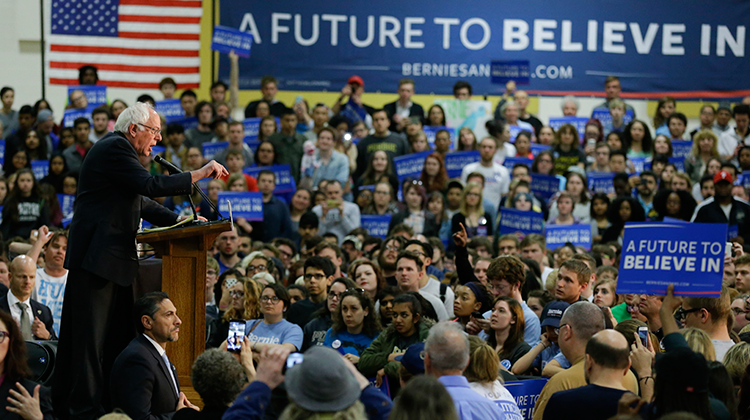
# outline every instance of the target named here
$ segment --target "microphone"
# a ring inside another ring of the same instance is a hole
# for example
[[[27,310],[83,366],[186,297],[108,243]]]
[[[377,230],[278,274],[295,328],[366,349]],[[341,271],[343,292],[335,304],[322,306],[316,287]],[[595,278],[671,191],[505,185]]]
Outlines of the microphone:
[[[170,174],[176,174],[183,173],[183,171],[175,165],[165,159],[160,155],[155,155],[154,160],[163,167],[167,169]],[[218,209],[198,186],[194,183],[192,183],[193,188],[195,188],[201,196],[219,216],[223,221],[224,217]],[[188,196],[195,219],[195,222],[198,222],[198,217],[192,198],[192,194],[188,195]]]
[[[183,172],[182,170],[170,162],[165,159],[160,155],[155,155],[154,160],[162,166],[167,169],[170,174],[178,174]]]

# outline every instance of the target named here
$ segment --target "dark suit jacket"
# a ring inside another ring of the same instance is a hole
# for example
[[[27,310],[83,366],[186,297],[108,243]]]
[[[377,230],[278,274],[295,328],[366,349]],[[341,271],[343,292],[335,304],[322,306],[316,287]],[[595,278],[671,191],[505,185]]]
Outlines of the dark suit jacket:
[[[391,121],[391,130],[396,131],[397,125],[393,119],[393,117],[396,113],[397,107],[397,101],[384,105],[383,109],[387,112],[388,116]],[[423,121],[425,117],[423,107],[419,104],[413,103],[410,108],[409,117],[418,117]]]
[[[171,419],[175,412],[178,401],[178,395],[173,386],[169,371],[173,366],[167,366],[153,345],[143,334],[139,334],[117,358],[112,369],[110,381],[111,389],[112,407],[121,409],[134,420],[146,420]],[[177,378],[176,372],[173,370],[176,382]]]
[[[5,409],[6,406],[10,405],[7,399],[10,395],[10,390],[18,391],[15,381],[11,381],[6,378],[0,386],[0,399],[3,409],[0,410],[0,420],[21,420],[22,417]],[[44,420],[54,420],[55,418],[52,405],[50,389],[44,386],[40,386],[40,407]],[[37,383],[26,379],[18,381],[33,397],[34,389],[38,384]]]
[[[69,269],[84,269],[93,274],[108,279],[121,286],[128,286],[134,281],[138,268],[136,253],[135,237],[141,217],[156,225],[167,226],[175,223],[177,215],[147,197],[155,197],[190,194],[191,175],[187,173],[170,176],[153,176],[140,164],[136,151],[121,132],[111,132],[94,145],[86,156],[80,174],[74,214],[70,229],[65,267]]]
[[[44,324],[47,330],[51,333],[49,340],[57,340],[58,338],[53,328],[54,320],[50,308],[30,298],[31,309],[34,316],[39,318]],[[0,310],[10,314],[10,309],[7,294],[0,299]],[[33,322],[33,319],[29,321]]]

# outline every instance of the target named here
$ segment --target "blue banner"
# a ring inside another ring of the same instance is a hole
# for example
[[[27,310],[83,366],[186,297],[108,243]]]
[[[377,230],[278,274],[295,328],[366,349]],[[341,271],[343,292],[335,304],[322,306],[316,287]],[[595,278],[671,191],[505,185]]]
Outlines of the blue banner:
[[[40,180],[48,175],[49,169],[49,160],[31,160],[31,168],[33,172],[36,179]]]
[[[665,223],[688,223],[687,221],[680,219],[668,217],[664,217],[662,221]]]
[[[602,172],[588,172],[588,184],[589,190],[593,193],[602,193],[606,194],[615,193],[614,189],[613,180],[615,173]]]
[[[257,140],[260,129],[260,123],[262,118],[256,117],[252,118],[247,118],[243,120],[244,130],[244,140],[247,144],[247,142]]]
[[[679,158],[685,158],[689,156],[691,152],[693,144],[692,141],[676,140],[671,141],[673,152],[672,157]]]
[[[72,220],[74,207],[75,195],[57,194],[58,201],[63,215],[63,224],[65,228]]]
[[[743,171],[739,177],[741,182],[740,183],[744,188],[749,189],[750,189],[750,171]],[[3,143],[3,147],[4,149],[4,145]]]
[[[727,241],[730,241],[738,237],[739,235],[738,229],[738,225],[728,225],[727,230]]]
[[[193,116],[195,117],[189,117],[175,118],[172,120],[168,122],[182,125],[185,131],[195,128],[198,126],[198,121],[197,117]]]
[[[611,125],[612,118],[608,108],[598,107],[592,111],[592,118],[597,119],[601,122],[602,126],[606,127],[607,125]],[[632,110],[627,110],[623,118],[623,125],[627,125],[632,120],[634,115]]]
[[[227,200],[231,203],[232,214],[234,218],[241,217],[249,221],[263,221],[263,202],[262,193],[258,192],[239,192],[221,191],[218,196],[219,210],[222,214],[229,216],[229,207]]]
[[[576,225],[546,225],[546,241],[548,249],[554,249],[569,242],[574,244],[576,246],[581,246],[588,250],[591,248],[592,237],[591,234],[591,224],[580,224]]]
[[[544,221],[543,214],[531,211],[523,211],[510,208],[502,208],[500,211],[500,235],[509,234],[520,232],[525,235],[533,233],[541,234],[544,228]]]
[[[107,86],[103,85],[80,85],[76,86],[68,86],[68,99],[73,91],[78,90],[83,91],[87,98],[88,106],[95,107],[107,104]]]
[[[368,378],[369,383],[370,381],[371,386],[377,389],[378,389],[390,398],[392,398],[389,387],[389,382],[385,376],[381,382],[381,386],[377,388],[376,381],[377,383],[376,378]]]
[[[639,174],[644,171],[645,168],[646,170],[646,158],[628,158],[633,164],[635,174]],[[650,167],[650,162],[648,167],[649,169]],[[631,176],[633,175],[632,173]]]
[[[480,160],[480,153],[477,151],[463,151],[461,152],[454,152],[447,154],[445,162],[447,174],[450,179],[460,177],[463,167],[469,164],[477,162]]]
[[[416,153],[395,157],[393,161],[398,179],[401,182],[408,178],[413,178],[418,179],[420,176],[424,165],[424,161],[427,156],[433,152],[429,151],[426,151],[424,152]]]
[[[528,85],[530,78],[530,65],[528,60],[519,60],[515,61],[491,61],[491,83],[496,84],[504,84],[510,81],[514,81],[518,85]]]
[[[249,33],[217,25],[214,28],[212,39],[211,50],[223,53],[228,53],[232,51],[240,57],[249,58],[253,40],[253,36]]]
[[[257,167],[245,168],[243,172],[256,178],[258,178],[258,173],[262,170],[271,170],[276,176],[276,186],[273,193],[275,194],[282,194],[296,191],[296,184],[293,177],[291,176],[290,167],[288,164],[283,164],[279,165],[275,165],[266,167]]]
[[[554,176],[545,175],[534,173],[532,176],[531,189],[534,194],[537,194],[546,199],[548,199],[559,191],[560,185],[560,180]]]
[[[573,125],[576,129],[579,135],[579,140],[583,140],[585,133],[585,126],[589,119],[585,117],[549,117],[549,126],[553,128],[557,132],[563,125],[568,124]]]
[[[608,2],[605,7],[597,0],[552,2],[541,0],[497,3],[491,0],[479,0],[458,5],[453,1],[439,0],[428,3],[391,0],[351,3],[292,0],[283,2],[250,2],[242,0],[223,0],[219,7],[220,25],[253,34],[253,53],[248,65],[240,66],[240,89],[259,89],[260,75],[274,74],[282,90],[339,91],[353,74],[361,75],[369,91],[396,92],[400,78],[415,79],[417,91],[449,96],[456,81],[463,80],[472,84],[474,95],[503,93],[504,86],[491,83],[491,61],[529,61],[530,94],[559,94],[566,92],[589,96],[594,92],[604,97],[604,79],[610,75],[619,75],[624,93],[652,92],[650,98],[662,97],[664,92],[677,91],[700,97],[710,91],[722,91],[722,97],[746,96],[750,81],[736,79],[746,66],[746,43],[745,28],[750,19],[750,3],[726,0],[690,3],[690,13],[674,13],[685,8],[685,3],[679,0],[620,2]],[[229,80],[229,58],[221,54],[218,79]],[[335,60],[301,60],[300,57],[335,57]]]
[[[509,391],[515,400],[521,414],[525,420],[531,420],[533,417],[533,411],[541,392],[548,380],[546,377],[541,379],[535,379],[519,381],[511,381],[504,384],[505,388]]]
[[[78,118],[87,118],[92,123],[92,118],[91,114],[95,107],[90,105],[86,108],[79,109],[73,108],[65,110],[63,114],[63,127],[73,127],[74,121]]]
[[[424,126],[423,130],[427,137],[428,142],[433,150],[435,148],[434,144],[435,144],[436,133],[441,130],[446,130],[450,135],[451,143],[449,149],[450,151],[454,150],[457,140],[455,134],[455,128],[443,127]]]
[[[5,162],[4,157],[5,159],[5,141],[4,139],[0,139],[0,164],[4,164]]]
[[[158,146],[153,146],[151,149],[151,156],[162,154],[165,152],[166,148],[165,146],[161,146],[157,145]]]
[[[366,229],[369,235],[385,239],[387,236],[392,215],[361,215],[361,226]]]
[[[719,297],[722,285],[725,245],[727,238],[727,226],[722,224],[705,224],[649,223],[628,223],[625,227],[617,288],[617,294],[634,294],[665,295],[667,286],[671,283],[675,285],[675,295],[692,296]]]
[[[519,163],[526,165],[529,169],[529,172],[533,162],[533,160],[531,159],[520,157],[506,157],[502,165],[507,168],[511,173],[514,166]]]
[[[181,105],[180,99],[163,99],[165,100],[156,101],[156,105],[155,110],[160,114],[164,116],[168,124],[178,120],[184,118],[184,111]]]
[[[530,148],[532,153],[535,157],[542,151],[551,149],[552,147],[551,145],[547,145],[536,143],[531,143],[531,147]]]
[[[216,154],[228,147],[229,141],[226,142],[217,142],[203,143],[202,146],[203,155],[206,160],[212,160]]]

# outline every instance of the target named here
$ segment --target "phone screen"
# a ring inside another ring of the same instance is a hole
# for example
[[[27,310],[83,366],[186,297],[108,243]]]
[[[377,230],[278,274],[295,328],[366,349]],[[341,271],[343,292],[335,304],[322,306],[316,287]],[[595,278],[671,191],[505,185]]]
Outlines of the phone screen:
[[[649,332],[647,327],[640,327],[638,330],[638,334],[644,347],[648,347],[648,342]]]
[[[301,353],[291,353],[287,358],[285,366],[283,368],[283,372],[281,373],[284,373],[295,365],[303,362],[304,358],[303,354]]]
[[[229,326],[227,341],[227,350],[231,352],[239,353],[241,350],[241,346],[244,339],[246,322],[243,320],[231,320]]]

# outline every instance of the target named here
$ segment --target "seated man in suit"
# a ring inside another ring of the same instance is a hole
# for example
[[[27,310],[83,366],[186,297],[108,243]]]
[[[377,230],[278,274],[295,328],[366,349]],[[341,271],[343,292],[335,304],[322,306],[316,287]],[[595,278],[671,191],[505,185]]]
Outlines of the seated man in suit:
[[[179,390],[176,371],[166,356],[166,342],[177,341],[181,322],[176,309],[166,292],[150,292],[138,299],[134,305],[137,327],[139,334],[116,359],[111,372],[111,399],[113,408],[119,408],[134,420],[143,420],[170,419],[176,411],[186,407],[197,409]]]
[[[24,340],[58,340],[53,328],[53,319],[51,311],[48,307],[32,299],[31,295],[35,288],[36,270],[36,261],[22,254],[14,259],[10,267],[10,292],[4,297],[0,299],[0,310],[10,313],[19,326]]]

